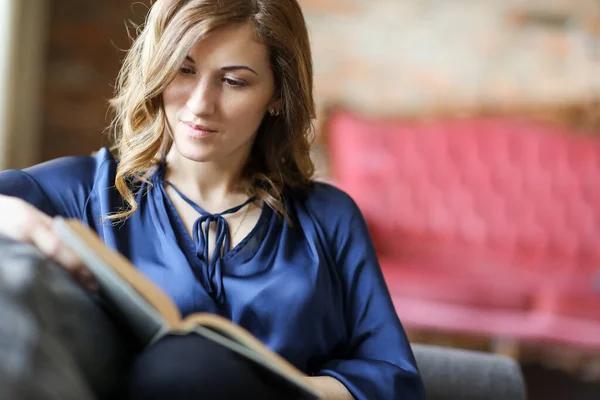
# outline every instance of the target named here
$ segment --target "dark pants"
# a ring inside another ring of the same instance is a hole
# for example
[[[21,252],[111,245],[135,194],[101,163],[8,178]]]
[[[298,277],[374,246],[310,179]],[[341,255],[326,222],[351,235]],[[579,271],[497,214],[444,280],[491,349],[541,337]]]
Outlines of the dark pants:
[[[126,392],[126,400],[180,399],[277,399],[288,398],[283,389],[270,380],[260,369],[235,353],[200,336],[192,334],[185,336],[167,336],[145,350],[136,358],[130,371]]]
[[[60,398],[66,400],[118,399],[123,395],[129,399],[192,399],[287,398],[265,379],[257,368],[228,350],[215,345],[196,335],[167,337],[143,351],[128,330],[109,314],[101,301],[94,301],[92,296],[79,287],[61,268],[45,260],[41,254],[30,246],[0,237],[0,400]]]

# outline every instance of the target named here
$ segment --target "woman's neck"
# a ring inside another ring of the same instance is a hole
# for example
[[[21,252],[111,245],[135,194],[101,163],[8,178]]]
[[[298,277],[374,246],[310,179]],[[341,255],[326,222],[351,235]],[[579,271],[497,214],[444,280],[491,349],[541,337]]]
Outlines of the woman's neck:
[[[167,153],[165,179],[169,181],[195,202],[210,212],[218,212],[236,205],[246,200],[248,196],[239,191],[241,171],[244,165],[224,165],[214,162],[197,162],[182,157],[175,149]]]

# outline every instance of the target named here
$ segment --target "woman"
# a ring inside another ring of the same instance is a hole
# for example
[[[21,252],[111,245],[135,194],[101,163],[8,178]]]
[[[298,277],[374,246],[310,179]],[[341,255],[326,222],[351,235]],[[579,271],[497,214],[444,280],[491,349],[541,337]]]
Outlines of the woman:
[[[0,232],[34,244],[65,267],[83,284],[92,290],[96,287],[90,275],[50,232],[50,217],[58,215],[82,219],[100,235],[106,244],[124,254],[144,273],[171,296],[184,315],[200,311],[218,313],[239,324],[308,375],[327,399],[414,399],[423,397],[419,375],[406,337],[396,315],[360,211],[347,195],[331,186],[310,181],[314,169],[308,153],[313,111],[311,54],[305,22],[296,0],[157,0],[149,11],[148,19],[125,59],[112,104],[115,116],[111,131],[115,132],[114,156],[106,148],[91,157],[67,157],[22,170],[0,173],[1,211]],[[130,395],[148,399],[163,392],[171,398],[176,385],[183,399],[217,381],[214,397],[227,382],[212,363],[228,356],[211,354],[211,368],[196,372],[208,352],[197,337],[167,339],[144,352],[132,368]],[[223,371],[235,369],[248,385],[244,390],[268,392],[277,397],[246,365],[227,365]],[[195,377],[213,374],[197,388]]]

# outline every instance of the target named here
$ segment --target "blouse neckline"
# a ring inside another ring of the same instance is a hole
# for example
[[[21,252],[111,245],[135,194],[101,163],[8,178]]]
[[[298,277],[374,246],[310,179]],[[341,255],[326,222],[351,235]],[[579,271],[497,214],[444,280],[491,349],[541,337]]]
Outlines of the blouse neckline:
[[[261,208],[261,213],[257,222],[250,232],[236,245],[231,249],[224,252],[217,267],[218,271],[207,271],[208,263],[197,255],[197,247],[192,238],[189,234],[182,219],[166,191],[165,169],[166,163],[162,162],[157,165],[157,169],[151,179],[155,189],[159,192],[172,228],[179,246],[190,264],[194,273],[214,300],[220,303],[224,302],[225,293],[222,288],[222,274],[230,274],[233,270],[235,275],[235,266],[243,263],[255,255],[266,235],[269,221],[273,211],[264,201]]]

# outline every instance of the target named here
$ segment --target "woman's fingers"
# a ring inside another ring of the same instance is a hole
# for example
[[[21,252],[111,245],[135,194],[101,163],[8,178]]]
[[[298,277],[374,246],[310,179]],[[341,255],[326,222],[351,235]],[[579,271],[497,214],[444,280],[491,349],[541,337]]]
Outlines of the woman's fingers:
[[[58,237],[51,231],[51,219],[44,215],[49,220],[43,219],[32,228],[30,235],[31,242],[43,252],[46,256],[59,264],[64,268],[83,286],[91,290],[95,290],[97,285],[93,276],[77,255],[72,252],[68,247],[64,245]]]
[[[0,208],[5,212],[4,219],[0,224],[0,232],[15,239],[33,244],[47,257],[56,262],[64,268],[82,285],[90,290],[97,290],[97,284],[93,276],[83,263],[52,231],[52,218],[20,199],[0,196]]]
[[[34,208],[25,202],[17,198],[0,195],[0,210],[2,210],[2,219],[0,223],[0,233],[16,240],[29,242],[28,237],[28,231],[35,223],[31,210],[29,210]]]

